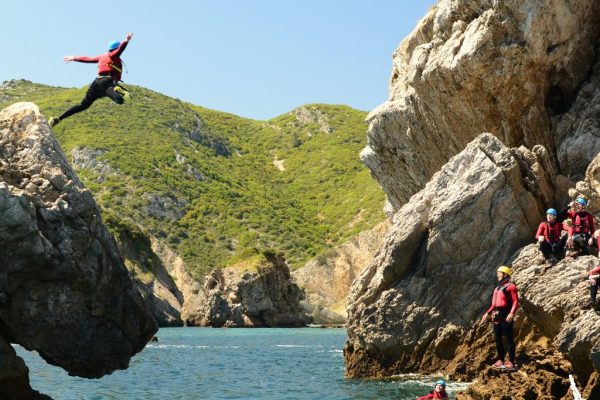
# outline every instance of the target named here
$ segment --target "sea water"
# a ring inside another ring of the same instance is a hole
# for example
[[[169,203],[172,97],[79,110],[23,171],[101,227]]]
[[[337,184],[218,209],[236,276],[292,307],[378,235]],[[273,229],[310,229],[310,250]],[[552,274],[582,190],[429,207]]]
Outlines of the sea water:
[[[127,370],[117,371],[100,379],[86,379],[68,376],[64,370],[47,364],[35,352],[28,352],[19,346],[14,346],[18,354],[23,357],[30,370],[31,387],[57,400],[84,399],[145,399],[333,399],[414,399],[418,395],[429,393],[437,377],[406,376],[396,380],[350,380],[344,378],[343,347],[346,337],[346,330],[310,328],[290,329],[225,329],[203,328],[161,328],[157,334],[159,341],[148,344],[142,352],[133,357]],[[466,388],[464,384],[449,383],[450,392]]]

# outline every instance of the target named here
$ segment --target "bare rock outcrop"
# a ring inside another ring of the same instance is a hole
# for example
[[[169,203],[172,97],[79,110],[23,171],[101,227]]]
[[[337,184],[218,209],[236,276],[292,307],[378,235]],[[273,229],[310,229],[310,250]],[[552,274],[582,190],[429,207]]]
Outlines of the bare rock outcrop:
[[[387,220],[368,230],[362,232],[343,244],[308,262],[304,267],[292,272],[293,280],[306,292],[306,300],[302,301],[304,308],[311,316],[314,324],[345,324],[347,317],[346,309],[347,305],[347,299],[352,283],[365,267],[371,263],[377,250],[382,243],[385,234],[391,223]]]
[[[560,399],[568,394],[568,373],[575,373],[580,384],[589,392],[600,390],[597,386],[600,339],[596,329],[599,316],[592,310],[581,310],[588,292],[581,274],[598,260],[587,256],[570,263],[564,261],[547,271],[535,246],[521,247],[530,242],[546,207],[553,199],[552,183],[556,177],[544,147],[536,146],[532,152],[524,148],[506,148],[492,134],[482,134],[433,176],[431,181],[394,215],[394,223],[374,261],[354,283],[349,300],[349,337],[345,350],[347,376],[384,376],[409,372],[431,373],[442,371],[455,379],[477,379],[477,383],[458,398],[479,399],[508,395],[520,398]],[[488,306],[498,265],[511,262],[523,304],[516,326],[522,372],[509,378],[499,376],[487,367],[494,361],[493,341],[489,327],[477,323]],[[501,385],[507,379],[511,380],[511,386]]]
[[[587,91],[577,92],[593,72],[599,28],[600,4],[593,0],[555,0],[551,1],[517,0],[495,1],[486,0],[468,1],[441,0],[425,17],[394,53],[389,100],[369,114],[368,145],[361,154],[362,159],[382,186],[393,209],[397,210],[438,171],[448,159],[459,152],[481,132],[490,132],[510,147],[544,145],[554,161],[555,148],[559,147],[558,158],[567,176],[581,176],[600,146],[600,139],[587,129],[581,129],[581,114],[589,124],[596,125],[597,100],[590,106],[589,98],[597,99],[595,79],[588,85]],[[561,118],[563,126],[556,136],[552,129],[552,117],[568,110],[578,93],[581,97],[576,104],[573,116]],[[580,129],[572,143],[564,139],[573,134],[573,127]],[[587,146],[572,146],[583,141]]]
[[[202,307],[202,300],[203,296],[201,284],[196,280],[186,271],[184,261],[170,248],[152,236],[150,239],[153,252],[159,257],[165,269],[175,284],[178,290],[181,294],[180,309],[180,318],[184,323],[189,320],[193,320],[193,315],[196,315]]]
[[[519,248],[530,241],[530,237],[543,213],[545,201],[539,194],[546,192],[554,177],[539,167],[549,162],[544,148],[538,147],[535,153],[524,149],[508,149],[492,134],[482,134],[442,168],[425,187],[394,215],[393,225],[374,261],[354,283],[349,299],[348,343],[346,347],[347,375],[354,376],[389,373],[401,364],[406,371],[416,370],[425,356],[445,357],[453,352],[473,321],[479,317],[489,295],[490,279],[497,265],[504,262]]]
[[[203,306],[197,313],[189,316],[187,322],[191,325],[219,327],[298,327],[305,326],[309,321],[299,303],[304,297],[302,290],[295,284],[291,282],[289,269],[283,258],[269,253],[263,255],[234,266],[212,271],[205,279],[202,302]]]
[[[161,258],[155,253],[149,235],[140,228],[131,220],[121,220],[110,213],[107,218],[113,231],[126,266],[133,281],[135,289],[139,292],[147,308],[152,314],[160,327],[175,326],[182,326],[181,310],[184,299],[183,294],[169,273]]]
[[[9,344],[17,343],[29,350],[36,350],[47,362],[62,367],[72,375],[87,377],[99,377],[118,369],[126,368],[131,357],[142,349],[157,329],[155,322],[134,290],[114,240],[102,225],[100,214],[91,194],[81,183],[69,166],[45,119],[33,103],[18,103],[0,112],[0,249],[0,351],[9,357],[0,361],[0,397],[15,398],[10,395],[16,386],[23,397],[29,396],[27,371]]]

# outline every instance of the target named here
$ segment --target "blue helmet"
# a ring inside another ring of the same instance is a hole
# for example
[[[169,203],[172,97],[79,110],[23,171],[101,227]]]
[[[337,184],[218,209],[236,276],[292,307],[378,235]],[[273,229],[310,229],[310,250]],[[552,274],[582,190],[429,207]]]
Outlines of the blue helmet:
[[[120,44],[120,42],[118,41],[113,41],[109,43],[109,51],[112,51],[118,48]]]
[[[579,196],[576,200],[576,202],[583,205],[584,206],[588,205],[587,204],[586,200],[580,197]]]
[[[437,381],[436,384],[437,386],[438,384],[441,385],[444,389],[446,386],[446,382],[442,379],[441,379]]]
[[[546,212],[546,214],[550,214],[556,216],[557,216],[557,211],[553,208],[549,208]]]

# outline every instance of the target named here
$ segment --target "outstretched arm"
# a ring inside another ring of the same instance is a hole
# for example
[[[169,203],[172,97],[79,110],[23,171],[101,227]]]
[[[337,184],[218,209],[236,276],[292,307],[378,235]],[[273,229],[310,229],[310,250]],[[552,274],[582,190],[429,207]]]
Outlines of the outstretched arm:
[[[69,55],[70,56],[66,56],[63,58],[66,63],[73,61],[81,62],[86,63],[97,63],[99,60],[100,56],[92,57],[81,56],[77,56]]]
[[[125,40],[120,44],[118,48],[114,50],[110,53],[111,57],[118,56],[120,56],[123,52],[127,46],[128,42],[132,39],[133,35],[133,33],[128,33],[126,36]]]

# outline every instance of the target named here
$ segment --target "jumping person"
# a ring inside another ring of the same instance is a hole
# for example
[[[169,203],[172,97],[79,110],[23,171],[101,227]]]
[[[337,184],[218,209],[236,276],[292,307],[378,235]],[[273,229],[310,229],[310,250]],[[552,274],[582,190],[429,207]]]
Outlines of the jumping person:
[[[57,117],[52,117],[49,122],[51,127],[55,126],[64,119],[74,114],[85,110],[91,106],[95,100],[108,96],[115,103],[120,104],[124,104],[124,96],[128,95],[127,91],[117,84],[121,79],[122,67],[122,62],[120,57],[134,34],[128,33],[123,42],[115,41],[109,43],[108,52],[96,57],[76,56],[71,55],[63,58],[66,63],[73,61],[88,63],[98,63],[98,76],[91,84],[88,89],[84,98],[81,103],[70,108],[61,115]]]
[[[557,215],[557,211],[551,207],[546,213],[546,220],[540,224],[536,233],[536,238],[539,244],[539,248],[543,255],[546,261],[546,266],[549,267],[553,265],[557,262],[557,258],[564,252],[567,236],[562,234],[562,230],[569,230],[560,222],[556,221]]]
[[[515,284],[510,281],[512,273],[511,269],[506,266],[502,266],[497,269],[498,286],[494,289],[491,306],[482,317],[481,322],[487,321],[489,316],[493,325],[493,331],[498,355],[498,359],[492,367],[498,369],[502,369],[512,371],[516,369],[515,358],[515,349],[513,325],[514,318],[518,305],[518,293]],[[508,347],[509,361],[504,362],[505,356],[505,351],[502,339],[504,335],[506,338]]]
[[[419,397],[416,398],[416,400],[442,399],[448,398],[448,396],[445,389],[446,389],[446,384],[444,380],[438,380],[435,385],[434,390],[429,394]]]

